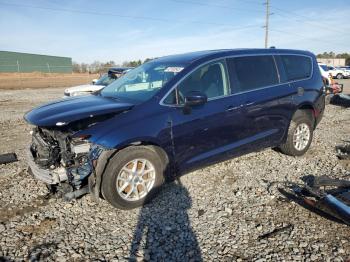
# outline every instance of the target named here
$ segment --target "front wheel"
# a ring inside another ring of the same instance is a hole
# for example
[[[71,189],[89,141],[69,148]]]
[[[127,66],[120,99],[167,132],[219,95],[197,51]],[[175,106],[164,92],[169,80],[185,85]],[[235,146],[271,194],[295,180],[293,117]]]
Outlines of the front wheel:
[[[310,146],[312,141],[313,135],[313,127],[314,119],[310,110],[301,110],[296,112],[290,124],[288,131],[287,139],[285,143],[279,146],[279,149],[285,154],[293,156],[300,156],[306,153]]]
[[[155,195],[164,181],[163,174],[164,169],[161,159],[157,153],[152,147],[143,146],[127,147],[120,151],[111,158],[104,174],[102,182],[102,192],[107,201],[115,207],[122,209],[131,209],[141,206],[155,196]]]
[[[340,73],[338,74],[337,74],[336,78],[339,79],[343,79],[343,75]]]

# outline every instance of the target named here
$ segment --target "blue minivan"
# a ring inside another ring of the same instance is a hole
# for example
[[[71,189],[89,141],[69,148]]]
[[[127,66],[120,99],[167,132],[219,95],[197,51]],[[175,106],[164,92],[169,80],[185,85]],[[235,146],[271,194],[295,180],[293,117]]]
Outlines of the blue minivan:
[[[314,130],[321,119],[325,108],[323,83],[315,55],[306,51],[274,49],[242,49],[201,51],[155,59],[136,68],[103,89],[91,95],[70,98],[50,103],[34,109],[25,115],[27,122],[33,125],[32,140],[28,154],[29,169],[36,178],[46,183],[53,192],[58,192],[68,200],[89,192],[96,200],[102,197],[118,208],[129,209],[142,205],[155,195],[163,183],[189,171],[251,152],[270,147],[277,148],[283,153],[294,156],[304,155],[311,143]]]

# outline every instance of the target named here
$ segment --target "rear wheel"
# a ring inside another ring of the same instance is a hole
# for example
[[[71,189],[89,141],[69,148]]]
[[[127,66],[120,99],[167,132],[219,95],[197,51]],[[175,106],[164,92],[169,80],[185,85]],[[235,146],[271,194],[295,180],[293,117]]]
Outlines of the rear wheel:
[[[343,79],[343,75],[340,73],[338,74],[337,74],[336,78],[339,79]]]
[[[289,127],[288,132],[287,139],[285,143],[279,146],[279,149],[285,154],[295,156],[300,156],[306,153],[310,146],[312,141],[313,135],[313,131],[314,119],[311,110],[299,110],[294,115]]]
[[[157,192],[164,181],[163,174],[164,169],[161,159],[157,153],[152,147],[142,146],[138,146],[136,147],[129,147],[122,150],[115,155],[109,162],[102,180],[102,192],[107,201],[115,207],[122,209],[131,209],[142,205],[154,197]]]

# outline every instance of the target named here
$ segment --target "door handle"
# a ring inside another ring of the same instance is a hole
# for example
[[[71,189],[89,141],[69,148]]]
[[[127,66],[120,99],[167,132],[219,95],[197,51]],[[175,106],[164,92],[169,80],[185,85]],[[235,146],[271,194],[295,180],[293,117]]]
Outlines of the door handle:
[[[254,102],[246,102],[245,106],[250,106],[254,104]]]
[[[236,106],[229,106],[226,111],[230,112],[241,108],[243,107],[243,103],[242,105]]]

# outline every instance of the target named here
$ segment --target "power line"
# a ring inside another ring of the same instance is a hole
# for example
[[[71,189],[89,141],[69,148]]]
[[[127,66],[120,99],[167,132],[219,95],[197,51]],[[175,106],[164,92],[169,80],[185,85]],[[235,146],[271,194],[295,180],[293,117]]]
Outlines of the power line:
[[[75,13],[87,15],[110,16],[130,19],[147,20],[162,22],[170,22],[174,24],[174,20],[172,19],[161,18],[155,17],[145,16],[123,15],[124,14],[109,13],[103,12],[89,11],[83,10],[85,11],[75,9],[57,8],[46,7],[29,5],[17,4],[0,2],[0,5],[6,5],[20,7],[36,9],[47,10],[61,12]],[[199,24],[222,26],[228,26],[233,29],[237,30],[251,28],[255,27],[259,27],[259,25],[255,25],[251,24],[252,25],[242,26],[232,27],[232,25],[228,24],[211,22],[195,21],[177,20],[178,22],[185,23]]]
[[[224,5],[217,4],[213,4],[202,2],[193,1],[177,0],[170,0],[170,1],[178,3],[185,4],[201,6],[207,6],[219,8],[224,9],[234,10],[246,12],[258,12],[260,13],[261,11],[256,9],[252,9],[240,8]]]
[[[339,43],[337,43],[329,41],[325,41],[324,38],[321,38],[309,37],[299,34],[292,32],[288,32],[281,30],[274,29],[270,29],[270,31],[272,31],[284,34],[293,35],[306,39],[308,39],[315,42],[328,44],[333,46],[335,45],[339,45]],[[347,45],[346,45],[347,47],[349,46]]]
[[[61,12],[76,13],[86,15],[109,16],[129,19],[146,20],[162,22],[169,22],[174,23],[174,19],[169,19],[156,17],[144,16],[137,16],[120,14],[103,12],[89,11],[85,11],[75,9],[57,8],[28,5],[8,3],[0,2],[0,5],[4,5],[20,7],[36,9],[47,10]],[[270,7],[272,7],[269,2],[269,0],[266,0],[265,4],[266,6],[266,19],[264,29],[265,27],[265,47],[268,47],[268,43],[269,31],[273,31],[281,33],[292,34],[304,38],[309,38],[302,35],[287,32],[278,30],[271,30],[269,23],[269,18],[272,13],[270,13]],[[243,30],[251,28],[257,28],[262,26],[254,24],[245,26],[241,26],[233,27],[229,24],[210,22],[195,21],[177,20],[177,22],[185,23],[213,25],[220,26],[227,26],[233,30]],[[215,6],[221,8],[226,8],[226,6],[206,4],[207,3],[192,2],[181,0],[171,0],[171,1],[198,5],[202,5]],[[273,8],[281,11],[282,12],[286,12],[293,13],[279,8],[273,7]],[[321,42],[327,42],[323,38]],[[333,45],[337,43],[330,43],[328,40],[328,43]],[[300,17],[305,17],[300,15],[296,15]],[[319,42],[321,40],[315,40]],[[248,1],[253,2],[254,1]]]
[[[274,12],[280,16],[284,17],[288,19],[291,19],[297,22],[309,24],[313,26],[330,30],[335,31],[340,33],[344,33],[344,31],[337,30],[336,28],[325,25],[320,23],[321,22],[315,21],[313,20],[308,17],[292,11],[286,10],[272,6],[271,6],[274,10],[278,10]],[[298,17],[304,19],[304,21],[298,20],[299,19],[294,17]]]

